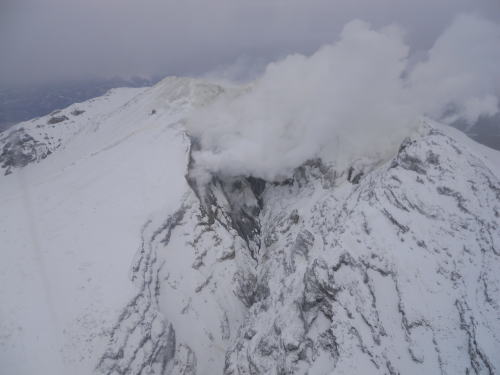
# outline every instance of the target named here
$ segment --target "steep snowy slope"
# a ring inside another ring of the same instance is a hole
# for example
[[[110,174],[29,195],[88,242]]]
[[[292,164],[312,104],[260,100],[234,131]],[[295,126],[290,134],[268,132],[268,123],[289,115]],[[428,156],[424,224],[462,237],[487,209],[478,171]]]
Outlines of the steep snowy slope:
[[[184,178],[189,144],[178,122],[193,105],[216,94],[220,88],[184,79],[170,78],[150,89],[116,89],[102,97],[72,106],[56,114],[17,125],[7,134],[0,133],[0,150],[11,162],[0,176],[0,349],[0,373],[8,374],[58,373],[87,374],[92,372],[104,347],[107,333],[134,290],[129,278],[130,263],[141,242],[140,229],[154,212],[174,211],[188,187]],[[12,149],[10,141],[19,131],[23,134],[13,154],[6,151]],[[44,158],[38,157],[36,144],[52,152]],[[50,124],[54,116],[69,118],[59,123]]]
[[[79,105],[89,116],[68,127],[69,136],[45,158],[30,158],[28,163],[6,165],[10,174],[0,177],[1,222],[0,305],[0,364],[10,373],[136,374],[473,374],[500,374],[500,228],[500,154],[479,145],[452,129],[427,121],[386,160],[357,160],[345,171],[316,159],[303,164],[288,180],[272,182],[246,176],[202,178],[190,153],[199,146],[186,135],[183,124],[192,109],[210,102],[228,88],[196,80],[169,78],[148,90],[110,93],[107,100],[114,104],[92,113],[85,102]],[[33,138],[34,123],[22,125]]]

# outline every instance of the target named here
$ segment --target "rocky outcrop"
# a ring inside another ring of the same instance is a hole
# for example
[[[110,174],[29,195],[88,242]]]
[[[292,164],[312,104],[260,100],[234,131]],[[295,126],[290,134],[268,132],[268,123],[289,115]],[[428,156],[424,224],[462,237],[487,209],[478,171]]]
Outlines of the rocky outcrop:
[[[39,161],[50,155],[51,151],[46,143],[41,142],[25,132],[23,128],[12,131],[3,137],[0,137],[0,145],[2,145],[0,156],[0,165],[4,170],[5,175],[11,174],[14,168],[21,168],[33,162]]]

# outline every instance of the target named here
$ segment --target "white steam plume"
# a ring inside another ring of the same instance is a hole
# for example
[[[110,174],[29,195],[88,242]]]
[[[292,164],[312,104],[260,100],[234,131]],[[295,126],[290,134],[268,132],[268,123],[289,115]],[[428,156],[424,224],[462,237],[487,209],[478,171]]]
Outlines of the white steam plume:
[[[410,81],[415,102],[419,104],[426,114],[442,121],[450,123],[460,118],[471,124],[475,122],[480,115],[492,116],[498,112],[498,101],[497,94],[500,89],[500,26],[496,24],[472,15],[459,15],[451,26],[438,38],[434,45],[428,53],[428,59],[416,66],[411,74]]]
[[[200,149],[193,154],[198,167],[208,172],[229,175],[250,175],[271,180],[285,177],[295,168],[311,158],[319,157],[328,162],[335,162],[341,169],[357,158],[382,158],[388,156],[417,123],[420,115],[426,114],[442,119],[453,109],[454,117],[444,118],[450,121],[460,117],[473,122],[481,114],[492,115],[498,111],[495,89],[499,88],[500,66],[500,27],[474,16],[459,16],[429,52],[428,59],[409,71],[408,56],[410,48],[404,43],[402,31],[396,25],[373,31],[368,23],[357,20],[348,23],[335,44],[324,46],[311,56],[292,55],[267,67],[265,73],[247,90],[238,95],[227,95],[195,113],[188,123],[189,132],[200,141]]]

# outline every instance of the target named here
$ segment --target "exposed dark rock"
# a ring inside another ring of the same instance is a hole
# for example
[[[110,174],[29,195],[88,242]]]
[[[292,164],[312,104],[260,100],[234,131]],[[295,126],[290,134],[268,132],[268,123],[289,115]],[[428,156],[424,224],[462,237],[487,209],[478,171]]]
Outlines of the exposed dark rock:
[[[71,114],[71,115],[76,116],[78,116],[84,113],[85,112],[84,110],[76,109],[72,111]]]
[[[5,175],[10,174],[16,168],[22,168],[30,163],[38,161],[47,157],[51,152],[47,146],[47,145],[38,141],[28,134],[21,128],[10,133],[8,135],[4,140],[4,144],[1,150],[0,159],[1,167],[5,169]]]
[[[62,116],[54,116],[49,119],[47,123],[51,125],[55,124],[68,120],[68,117],[64,115]]]

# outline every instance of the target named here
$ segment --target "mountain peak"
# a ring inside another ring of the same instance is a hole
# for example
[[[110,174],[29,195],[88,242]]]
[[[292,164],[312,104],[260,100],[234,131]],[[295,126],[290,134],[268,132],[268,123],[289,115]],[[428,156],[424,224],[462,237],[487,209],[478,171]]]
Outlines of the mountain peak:
[[[214,170],[199,170],[193,154],[200,146],[185,128],[193,111],[228,95],[238,95],[240,89],[193,79],[169,78],[148,89],[118,89],[101,98],[73,105],[59,112],[18,125],[0,137],[4,175],[0,177],[4,213],[0,226],[7,261],[0,268],[1,293],[9,310],[2,309],[1,342],[7,353],[0,356],[8,371],[23,373],[43,372],[121,374],[294,374],[497,373],[500,365],[496,349],[500,341],[500,278],[497,271],[500,261],[500,204],[499,153],[485,148],[446,126],[425,120],[387,156],[353,159],[346,165],[313,157],[291,169],[287,176],[278,179]],[[25,348],[36,354],[20,367],[15,358]]]

